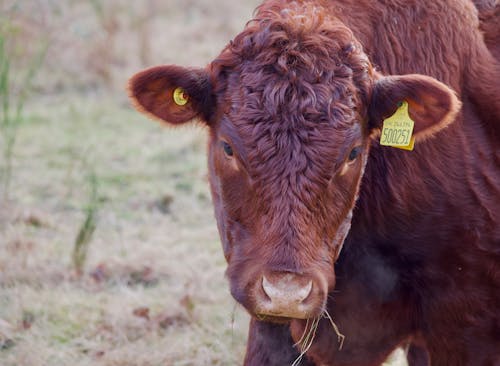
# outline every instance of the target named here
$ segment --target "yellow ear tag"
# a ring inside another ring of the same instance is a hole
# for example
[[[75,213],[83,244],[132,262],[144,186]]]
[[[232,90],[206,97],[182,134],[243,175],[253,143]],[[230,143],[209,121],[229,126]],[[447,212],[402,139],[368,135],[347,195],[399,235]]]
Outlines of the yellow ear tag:
[[[175,89],[173,93],[173,97],[174,101],[177,105],[182,106],[186,105],[188,102],[189,97],[188,96],[182,88],[179,87]]]
[[[414,146],[414,138],[412,135],[414,126],[414,122],[410,117],[408,111],[408,103],[404,100],[401,105],[392,116],[384,120],[381,135],[380,144],[406,150],[413,150]]]

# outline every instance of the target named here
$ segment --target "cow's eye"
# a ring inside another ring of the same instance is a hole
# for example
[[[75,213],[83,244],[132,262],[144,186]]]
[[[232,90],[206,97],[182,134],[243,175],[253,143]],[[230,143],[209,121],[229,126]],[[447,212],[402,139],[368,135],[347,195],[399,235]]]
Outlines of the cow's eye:
[[[355,160],[360,154],[362,150],[362,148],[361,146],[357,146],[352,149],[348,157],[349,162],[351,162]]]
[[[221,143],[225,154],[230,157],[232,157],[234,153],[232,148],[227,142],[223,141]]]

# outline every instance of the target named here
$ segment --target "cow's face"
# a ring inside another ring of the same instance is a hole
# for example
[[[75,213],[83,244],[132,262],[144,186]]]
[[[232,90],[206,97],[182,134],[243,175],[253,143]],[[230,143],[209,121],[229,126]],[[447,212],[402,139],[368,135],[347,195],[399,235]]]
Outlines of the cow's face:
[[[374,72],[362,48],[345,26],[319,12],[303,8],[282,12],[265,10],[205,69],[187,69],[175,66],[166,66],[145,70],[132,78],[130,88],[132,97],[139,109],[172,124],[184,123],[197,117],[206,123],[210,130],[209,153],[209,176],[216,217],[228,268],[227,272],[233,296],[253,314],[273,320],[314,317],[321,314],[335,282],[334,264],[350,227],[351,219],[371,141],[380,129],[381,121],[395,112],[399,101],[406,100],[415,123],[415,139],[426,137],[451,122],[459,105],[452,91],[435,80],[419,75],[382,77]]]
[[[235,39],[210,66],[217,103],[217,111],[210,138],[209,161],[212,194],[225,254],[229,264],[227,272],[233,296],[254,313],[271,317],[307,318],[322,311],[328,291],[334,287],[333,265],[348,231],[367,152],[368,136],[366,103],[372,82],[369,62],[345,26],[335,29],[338,38],[328,37],[328,22],[321,23],[314,17],[303,18],[298,24],[289,22],[290,13],[283,17],[275,13],[272,18],[253,22]]]

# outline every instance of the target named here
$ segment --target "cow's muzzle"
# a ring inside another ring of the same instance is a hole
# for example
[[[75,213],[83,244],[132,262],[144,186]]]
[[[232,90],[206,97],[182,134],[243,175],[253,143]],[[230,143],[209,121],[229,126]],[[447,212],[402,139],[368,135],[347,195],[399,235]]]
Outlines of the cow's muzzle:
[[[276,318],[286,318],[305,319],[317,316],[322,310],[326,301],[326,292],[321,283],[310,276],[300,275],[287,272],[273,272],[262,276],[261,280],[255,283],[253,296],[255,303],[255,312],[258,316]]]

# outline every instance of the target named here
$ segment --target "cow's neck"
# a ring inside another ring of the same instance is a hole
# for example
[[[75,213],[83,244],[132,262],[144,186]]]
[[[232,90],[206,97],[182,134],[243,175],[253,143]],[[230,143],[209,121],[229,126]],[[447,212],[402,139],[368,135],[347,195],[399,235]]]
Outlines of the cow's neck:
[[[500,157],[498,144],[491,140],[472,110],[470,103],[465,102],[460,118],[447,129],[439,133],[431,140],[416,145],[414,151],[410,152],[382,146],[374,142],[361,185],[360,196],[355,210],[352,230],[366,230],[383,238],[394,239],[400,235],[410,242],[414,236],[439,239],[440,233],[429,229],[434,223],[463,225],[468,222],[475,227],[482,225],[493,226],[498,223],[499,191],[500,174],[498,167]],[[441,233],[443,237],[451,238],[449,234]],[[467,229],[456,227],[458,231]],[[487,230],[483,235],[489,235]]]

